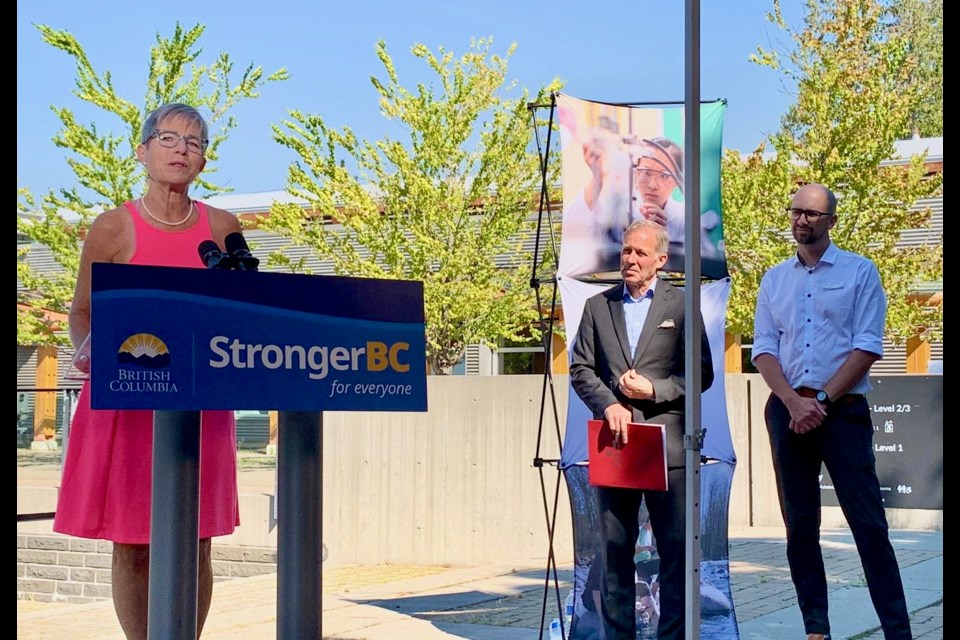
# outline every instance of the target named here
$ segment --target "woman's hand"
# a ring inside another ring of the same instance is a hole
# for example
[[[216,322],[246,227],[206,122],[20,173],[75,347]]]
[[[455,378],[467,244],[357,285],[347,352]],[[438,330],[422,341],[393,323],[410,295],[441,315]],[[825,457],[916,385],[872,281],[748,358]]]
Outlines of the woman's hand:
[[[82,373],[89,374],[91,370],[91,359],[90,338],[90,334],[88,334],[79,347],[74,355],[71,366]]]

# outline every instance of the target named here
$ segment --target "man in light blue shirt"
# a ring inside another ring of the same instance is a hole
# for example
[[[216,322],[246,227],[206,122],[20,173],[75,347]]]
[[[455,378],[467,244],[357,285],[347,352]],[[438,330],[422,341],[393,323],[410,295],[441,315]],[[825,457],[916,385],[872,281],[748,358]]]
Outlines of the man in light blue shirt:
[[[881,358],[886,301],[876,266],[868,258],[840,249],[830,241],[829,233],[836,223],[836,196],[823,185],[808,184],[798,189],[788,210],[792,233],[798,244],[796,255],[767,271],[761,283],[756,307],[753,362],[772,391],[765,410],[782,513],[787,531],[787,556],[808,640],[829,639],[827,583],[819,541],[820,513],[819,471],[824,463],[834,483],[836,494],[856,542],[870,594],[887,640],[912,638],[899,568],[889,537],[873,450],[873,424],[864,394],[870,390],[868,373],[872,363]]]

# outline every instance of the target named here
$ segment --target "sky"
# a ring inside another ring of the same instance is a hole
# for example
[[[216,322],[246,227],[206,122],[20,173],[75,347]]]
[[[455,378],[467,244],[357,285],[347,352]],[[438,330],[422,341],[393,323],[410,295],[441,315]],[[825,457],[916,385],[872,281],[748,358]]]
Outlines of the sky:
[[[76,98],[73,58],[43,42],[35,24],[67,30],[77,38],[97,72],[109,71],[118,94],[139,105],[143,102],[150,50],[158,34],[169,38],[178,20],[186,28],[204,24],[199,62],[212,62],[222,51],[231,54],[236,78],[251,63],[263,67],[265,75],[285,66],[291,78],[264,86],[258,99],[244,100],[232,111],[239,123],[221,148],[215,182],[240,194],[284,189],[294,152],[273,141],[270,125],[282,123],[291,109],[319,115],[333,128],[349,125],[360,138],[376,139],[399,131],[381,115],[370,76],[385,76],[374,49],[378,39],[385,40],[403,84],[410,87],[429,77],[424,65],[408,52],[415,42],[435,50],[441,45],[459,55],[468,49],[471,38],[493,37],[493,51],[503,54],[512,42],[518,44],[509,66],[509,77],[533,92],[557,76],[565,82],[563,92],[578,98],[612,102],[684,101],[684,3],[680,0],[639,0],[632,3],[607,0],[538,2],[519,0],[384,0],[314,1],[302,0],[198,0],[192,3],[135,2],[116,0],[81,3],[70,0],[17,0],[17,183],[39,194],[75,184],[64,152],[51,142],[61,125],[50,107],[70,107],[79,121],[117,132],[118,119]],[[773,0],[701,1],[701,93],[703,99],[727,99],[723,146],[751,152],[774,129],[792,100],[778,73],[748,61],[758,46],[784,48],[788,38],[765,19]],[[802,2],[787,2],[786,20],[797,26],[802,20]]]

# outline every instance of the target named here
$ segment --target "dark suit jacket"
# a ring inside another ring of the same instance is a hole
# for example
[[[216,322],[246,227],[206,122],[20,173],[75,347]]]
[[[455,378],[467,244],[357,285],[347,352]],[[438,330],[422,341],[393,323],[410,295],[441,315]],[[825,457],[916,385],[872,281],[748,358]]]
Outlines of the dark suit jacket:
[[[630,354],[624,311],[622,283],[587,300],[574,346],[570,374],[574,389],[596,418],[603,419],[605,407],[618,402],[631,407],[634,421],[666,425],[668,466],[682,467],[685,459],[683,446],[684,424],[684,331],[685,327],[684,300],[682,291],[661,280],[657,284],[647,317],[639,338],[635,354]],[[631,367],[653,382],[655,400],[629,400],[618,389],[618,379]],[[702,390],[706,390],[712,385],[714,374],[708,338],[704,326],[701,337]]]

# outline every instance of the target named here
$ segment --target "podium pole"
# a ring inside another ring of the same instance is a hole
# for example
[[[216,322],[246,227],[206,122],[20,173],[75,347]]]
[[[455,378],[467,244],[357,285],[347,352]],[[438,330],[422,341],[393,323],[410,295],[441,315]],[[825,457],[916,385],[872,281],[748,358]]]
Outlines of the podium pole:
[[[196,411],[155,411],[153,429],[151,516],[149,563],[148,611],[148,637],[152,640],[195,640],[197,631],[198,566],[199,542],[199,491],[200,413]]]
[[[321,639],[322,485],[321,467],[322,457],[322,412],[279,412],[278,470],[278,529],[277,640]]]

